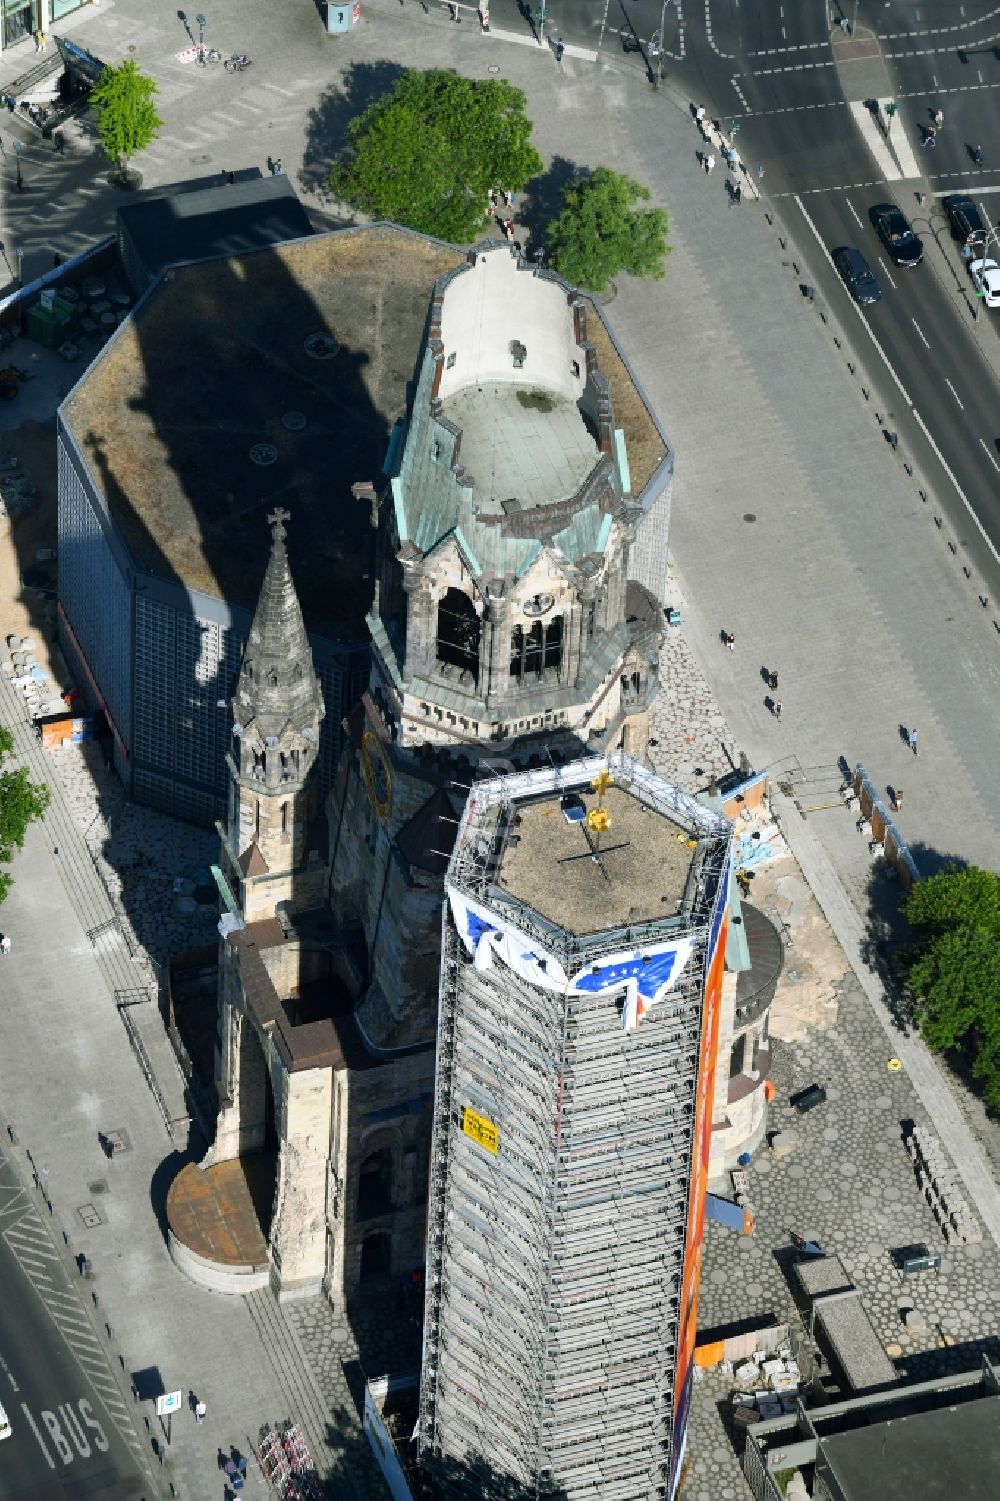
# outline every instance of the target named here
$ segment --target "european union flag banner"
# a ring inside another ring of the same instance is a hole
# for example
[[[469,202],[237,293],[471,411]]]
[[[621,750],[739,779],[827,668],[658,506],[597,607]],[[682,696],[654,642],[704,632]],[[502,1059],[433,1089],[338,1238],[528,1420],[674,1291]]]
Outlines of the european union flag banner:
[[[513,926],[505,922],[494,913],[449,886],[448,895],[453,917],[466,949],[473,957],[475,966],[481,970],[489,969],[497,958],[531,984],[553,991],[565,992],[568,979],[562,964]]]
[[[574,993],[595,993],[623,985],[627,987],[623,1026],[626,1031],[633,1030],[647,1013],[677,982],[694,949],[694,938],[688,937],[668,944],[656,944],[644,949],[636,949],[607,956],[579,971],[571,978],[570,987]]]
[[[499,915],[449,885],[448,898],[456,928],[477,969],[486,970],[498,961],[539,988],[566,994],[592,994],[605,990],[626,987],[623,1028],[632,1031],[647,1013],[677,982],[693,951],[695,940],[691,937],[609,955],[583,968],[570,979],[560,962]]]

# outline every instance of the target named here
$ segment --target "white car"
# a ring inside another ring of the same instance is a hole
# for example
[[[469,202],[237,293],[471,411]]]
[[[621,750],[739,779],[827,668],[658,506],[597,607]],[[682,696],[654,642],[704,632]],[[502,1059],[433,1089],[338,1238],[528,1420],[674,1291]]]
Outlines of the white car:
[[[988,258],[979,258],[969,262],[969,271],[978,294],[982,296],[987,307],[992,308],[1000,307],[1000,266],[995,259]]]
[[[9,1438],[12,1434],[12,1430],[10,1422],[1,1403],[0,1406],[0,1441]]]

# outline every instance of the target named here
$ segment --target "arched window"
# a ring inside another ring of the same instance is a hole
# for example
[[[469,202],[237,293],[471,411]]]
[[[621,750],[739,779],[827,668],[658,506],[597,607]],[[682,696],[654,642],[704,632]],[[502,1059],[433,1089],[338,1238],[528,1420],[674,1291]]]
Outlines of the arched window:
[[[357,1219],[366,1219],[389,1213],[391,1209],[392,1158],[390,1150],[386,1147],[372,1154],[362,1162],[358,1179],[357,1210]]]
[[[472,600],[459,589],[449,588],[439,601],[437,620],[437,662],[444,664],[451,664],[470,674],[473,682],[478,684],[481,623]]]
[[[391,1235],[385,1231],[377,1231],[365,1237],[361,1250],[360,1273],[360,1281],[365,1282],[387,1277],[391,1270]]]
[[[521,683],[528,677],[538,680],[546,669],[558,670],[561,664],[562,653],[563,621],[562,616],[557,616],[545,623],[535,620],[528,630],[518,624],[513,628],[511,637],[510,676]]]

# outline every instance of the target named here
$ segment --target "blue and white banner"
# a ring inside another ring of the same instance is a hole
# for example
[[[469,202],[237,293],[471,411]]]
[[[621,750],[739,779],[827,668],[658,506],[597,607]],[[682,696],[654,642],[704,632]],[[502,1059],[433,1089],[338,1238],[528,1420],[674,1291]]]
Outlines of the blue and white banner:
[[[489,909],[449,885],[448,896],[454,921],[464,944],[479,970],[489,969],[497,958],[528,982],[547,990],[568,994],[582,995],[626,987],[623,1027],[627,1032],[635,1028],[645,1014],[675,985],[695,948],[692,937],[611,954],[568,977],[561,963]]]
[[[456,926],[469,953],[473,955],[476,967],[481,970],[490,968],[496,957],[530,983],[551,991],[565,992],[568,978],[561,963],[513,926],[504,922],[498,915],[449,886],[448,895]]]
[[[660,943],[603,957],[598,963],[589,965],[571,977],[570,988],[576,994],[592,993],[626,985],[626,1003],[623,1023],[625,1030],[632,1030],[649,1010],[675,985],[686,965],[694,948],[694,937],[686,937],[669,943]]]

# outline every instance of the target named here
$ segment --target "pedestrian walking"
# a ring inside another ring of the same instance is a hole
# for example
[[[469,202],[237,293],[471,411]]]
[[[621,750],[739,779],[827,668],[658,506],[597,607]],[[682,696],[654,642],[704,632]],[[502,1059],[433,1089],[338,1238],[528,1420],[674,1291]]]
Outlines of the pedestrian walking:
[[[0,934],[0,954],[5,955],[9,954],[11,950],[11,940],[7,934]]]
[[[40,31],[35,34],[35,50],[36,54],[45,54],[47,41],[44,32]]]
[[[706,175],[710,174],[714,168],[716,161],[714,154],[710,153],[704,158],[704,167]]]
[[[281,159],[279,158],[273,161],[271,168],[271,175],[275,177],[283,174],[283,169]]]
[[[730,651],[734,651],[735,643],[735,637],[732,633],[724,631],[723,634],[723,641],[725,645]]]
[[[936,127],[931,125],[926,130],[923,142],[923,147],[936,147]]]
[[[52,135],[53,143],[55,151],[59,154],[64,154],[65,150],[65,140],[62,128],[57,128]]]
[[[934,123],[937,128],[940,129],[944,122],[944,113],[942,109],[938,108],[934,115]]]
[[[560,36],[556,41],[554,51],[555,55],[555,59],[558,64],[562,62],[565,49],[564,39]]]
[[[917,738],[917,730],[911,727],[907,732],[907,743],[915,757],[918,751]]]
[[[980,166],[983,164],[983,150],[981,145],[977,144],[972,153],[972,158],[975,165]]]
[[[705,107],[698,105],[695,110],[695,119],[697,124],[703,125],[706,118],[706,112]]]
[[[204,1420],[207,1410],[205,1402],[199,1399],[195,1405],[195,1413],[196,1423],[200,1425]]]
[[[742,191],[741,184],[736,183],[733,192],[733,201],[738,207],[741,202],[742,196]]]
[[[772,671],[768,675],[768,686],[773,691],[777,690],[778,684],[778,676],[776,672]]]
[[[782,704],[780,700],[775,700],[773,703],[773,714],[775,718],[780,719],[782,712]]]
[[[902,803],[904,793],[902,788],[894,788],[893,793],[893,800],[896,811],[899,811]]]

